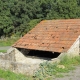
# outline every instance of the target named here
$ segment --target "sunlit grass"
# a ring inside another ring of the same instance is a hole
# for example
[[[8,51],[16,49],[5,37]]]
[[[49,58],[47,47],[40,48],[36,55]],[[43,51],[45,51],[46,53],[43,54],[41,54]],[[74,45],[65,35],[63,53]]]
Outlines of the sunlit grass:
[[[7,70],[8,71],[5,71],[1,69],[0,70],[0,78],[4,79],[5,80],[33,80],[31,76],[26,76],[21,74],[17,74]]]
[[[0,50],[0,52],[5,53],[8,51],[6,50]]]
[[[6,46],[10,46],[18,40],[20,38],[7,38],[9,39],[0,40],[0,47]]]

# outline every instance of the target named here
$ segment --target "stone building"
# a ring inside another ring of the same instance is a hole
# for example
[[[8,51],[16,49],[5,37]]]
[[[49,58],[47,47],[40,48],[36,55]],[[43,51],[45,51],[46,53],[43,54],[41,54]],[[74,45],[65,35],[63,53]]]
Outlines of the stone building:
[[[34,74],[35,71],[39,68],[39,64],[46,61],[50,61],[55,62],[55,61],[59,62],[61,58],[65,55],[69,55],[67,56],[71,57],[80,55],[80,19],[64,19],[60,20],[44,20],[42,21],[26,34],[11,46],[13,47],[11,48],[7,51],[7,54],[0,54],[0,68],[5,69],[7,69],[17,73],[27,74],[32,75],[30,74]]]
[[[42,21],[37,25],[30,31],[26,34],[20,39],[15,43],[14,42],[13,47],[17,48],[18,49],[23,49],[27,51],[28,49],[28,54],[30,50],[31,51],[34,53],[35,51],[39,51],[37,53],[37,55],[40,54],[42,53],[44,57],[45,54],[45,56],[48,55],[48,57],[51,51],[52,54],[56,54],[52,56],[52,55],[50,56],[54,57],[54,56],[59,54],[61,55],[65,53],[71,55],[69,56],[74,55],[79,55],[80,52],[79,47],[80,42],[79,44],[80,26],[80,19],[63,19],[61,20],[44,20]],[[50,52],[49,53],[49,54],[46,53]],[[40,52],[41,50],[41,53]],[[27,52],[26,53],[27,55]]]

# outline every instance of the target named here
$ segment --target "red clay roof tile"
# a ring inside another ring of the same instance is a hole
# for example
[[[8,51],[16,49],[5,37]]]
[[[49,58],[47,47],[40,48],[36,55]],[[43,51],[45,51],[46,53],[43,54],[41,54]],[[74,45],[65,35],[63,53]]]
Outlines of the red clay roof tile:
[[[22,48],[28,49],[39,50],[47,51],[58,52],[64,52],[68,50],[78,37],[80,34],[80,19],[67,19],[65,20],[46,20],[42,21],[30,31],[15,43],[14,42],[13,47]]]

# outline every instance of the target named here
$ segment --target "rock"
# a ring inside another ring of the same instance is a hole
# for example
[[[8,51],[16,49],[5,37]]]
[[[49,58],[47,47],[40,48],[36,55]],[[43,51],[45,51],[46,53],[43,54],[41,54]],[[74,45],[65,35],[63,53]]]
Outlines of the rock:
[[[65,66],[63,65],[57,65],[58,69],[59,68],[65,69]]]
[[[0,55],[4,55],[1,51],[0,54]]]
[[[53,60],[52,58],[50,62],[53,63],[60,63],[60,59],[56,58],[53,58]]]

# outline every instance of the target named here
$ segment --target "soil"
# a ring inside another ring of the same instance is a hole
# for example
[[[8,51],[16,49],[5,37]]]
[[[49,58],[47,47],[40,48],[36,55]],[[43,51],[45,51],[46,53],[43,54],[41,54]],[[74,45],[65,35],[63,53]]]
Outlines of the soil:
[[[61,78],[56,78],[51,80],[80,80],[80,66],[77,66],[75,70],[71,71],[68,73],[63,74],[63,77]]]

